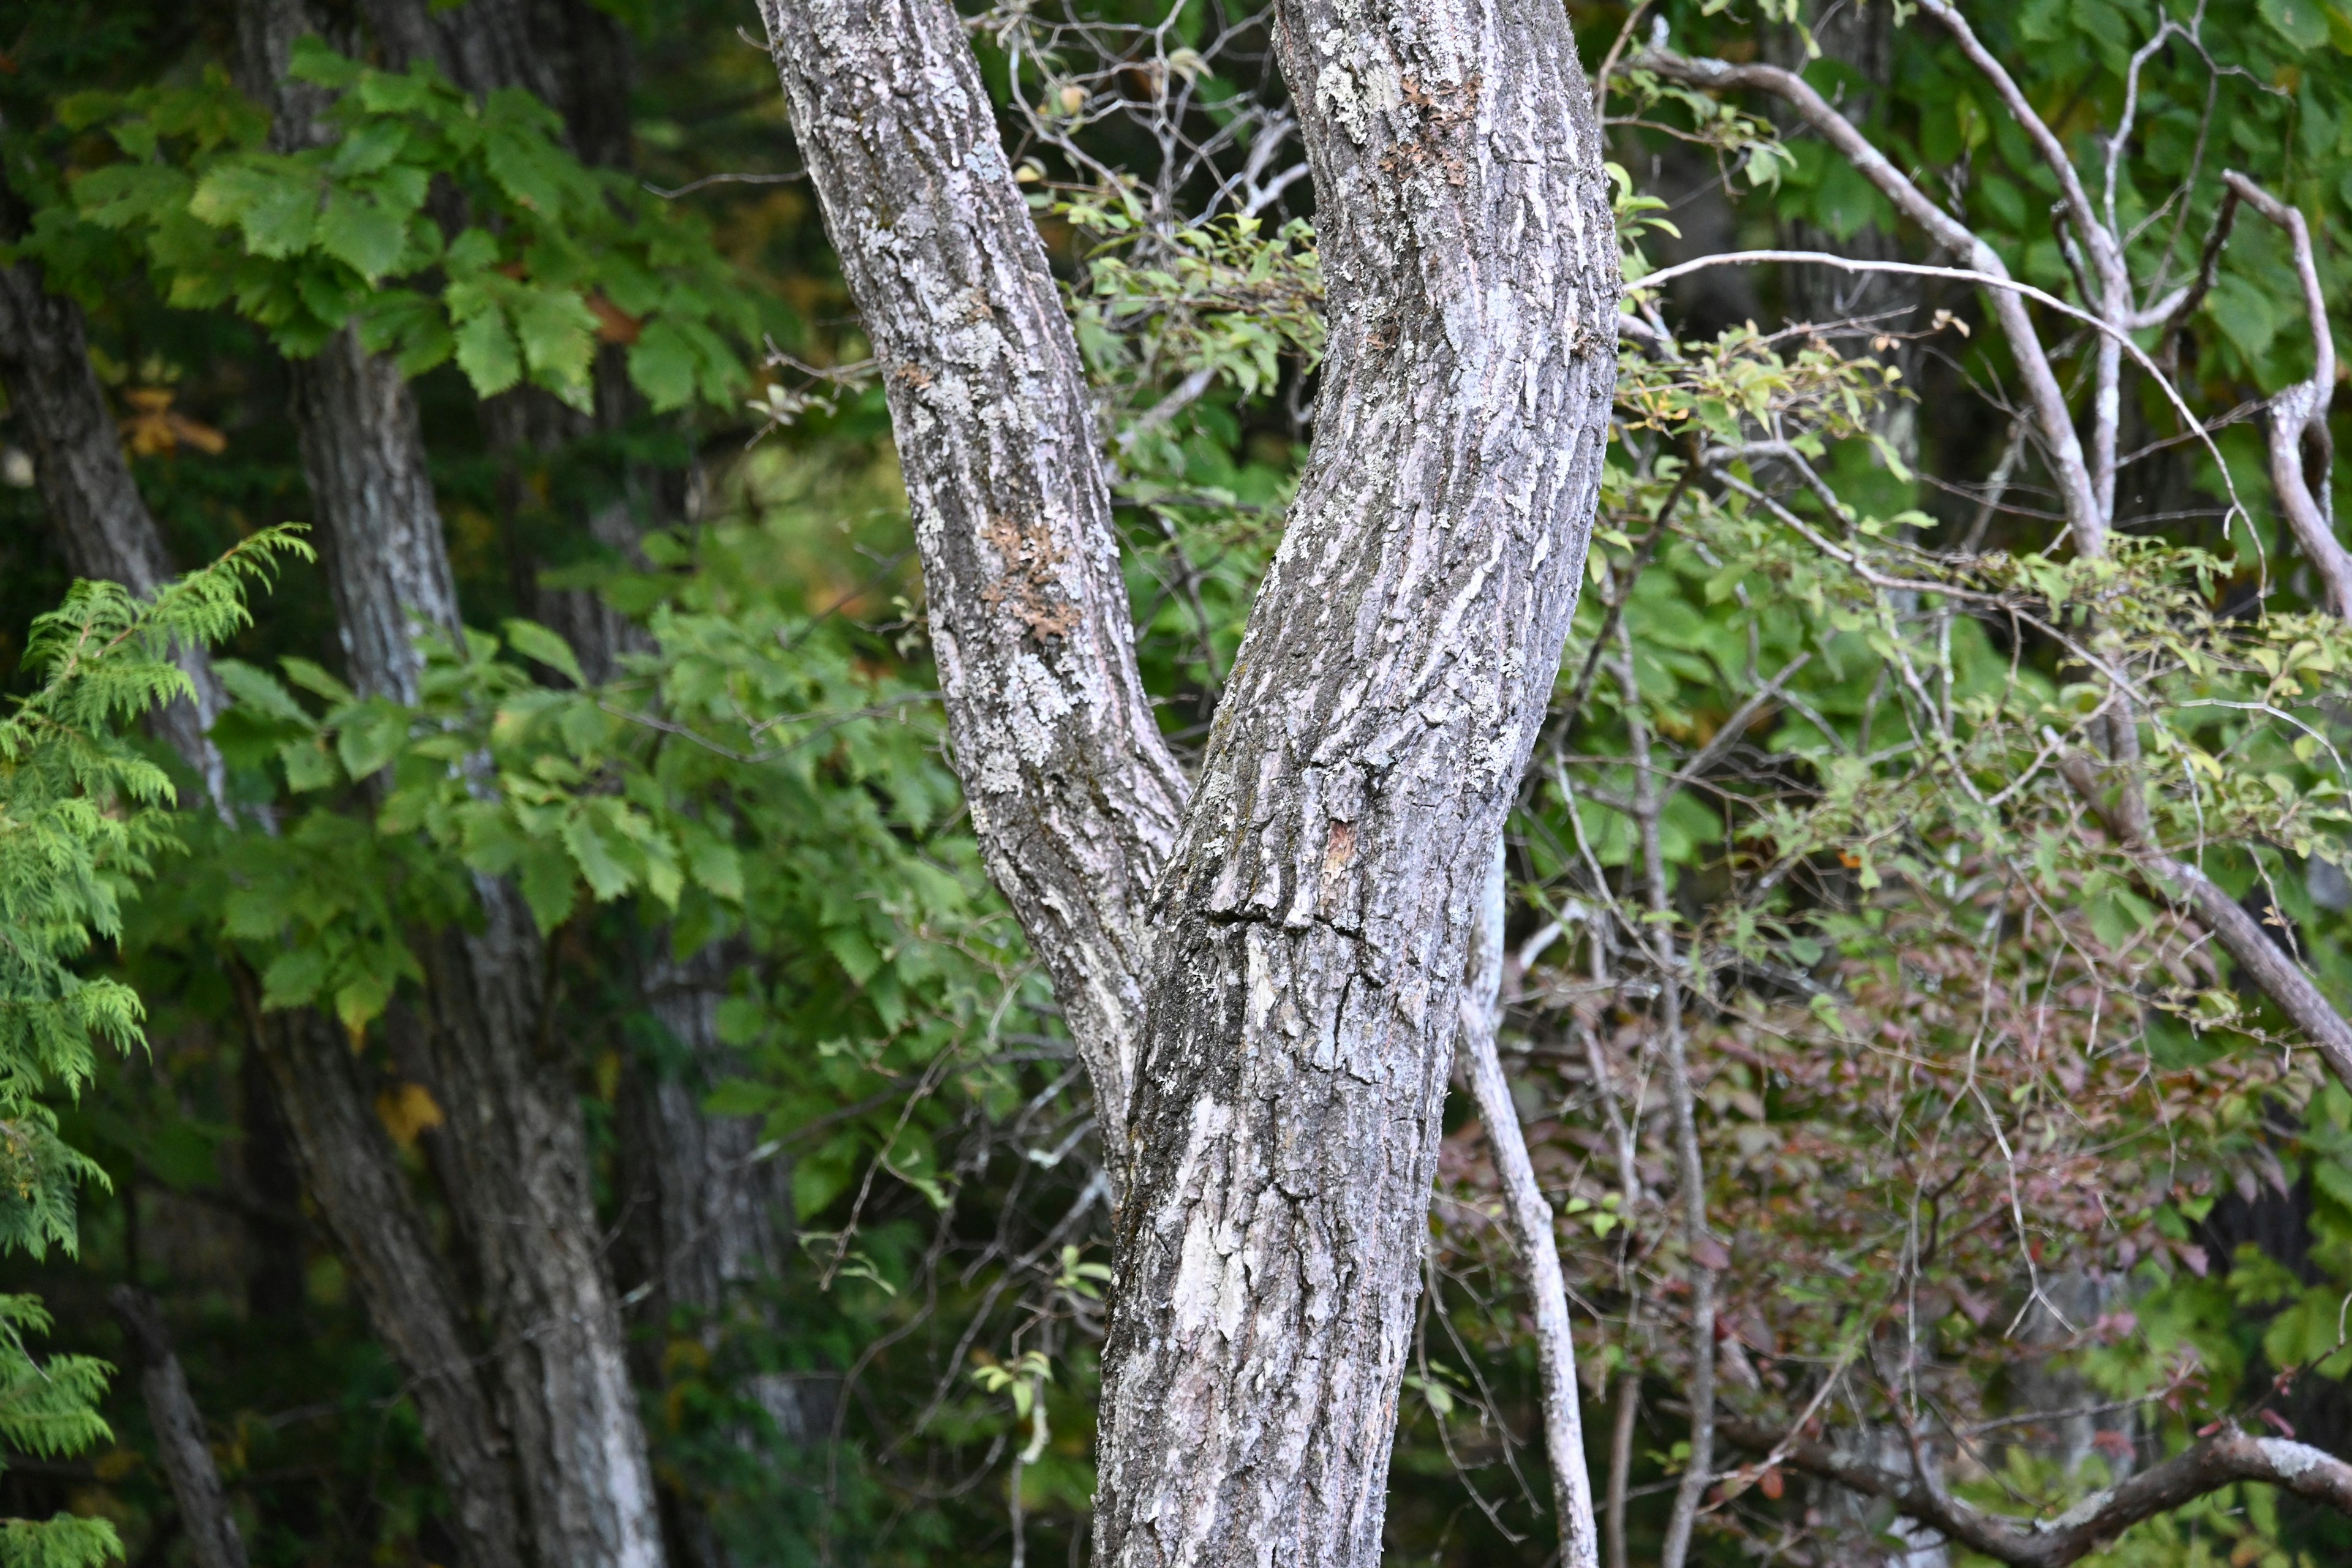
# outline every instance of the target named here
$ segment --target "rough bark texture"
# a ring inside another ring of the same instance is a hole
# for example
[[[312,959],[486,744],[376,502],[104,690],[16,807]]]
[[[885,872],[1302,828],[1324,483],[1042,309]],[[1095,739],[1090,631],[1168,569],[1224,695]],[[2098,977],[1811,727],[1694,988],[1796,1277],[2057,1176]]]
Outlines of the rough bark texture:
[[[390,360],[368,353],[346,326],[310,359],[289,362],[302,462],[318,516],[318,539],[335,609],[347,674],[361,694],[415,701],[422,666],[411,622],[414,617],[461,637],[461,623],[413,396],[403,375]]]
[[[1101,1563],[1377,1563],[1397,1391],[1410,1331],[1465,943],[1490,856],[1549,693],[1582,570],[1613,384],[1617,258],[1596,128],[1565,15],[1556,8],[1290,0],[1278,6],[1277,55],[1298,109],[1314,174],[1331,338],[1312,447],[1283,544],[1259,595],[1204,757],[1197,801],[1160,890],[1147,1043],[1134,1093],[1132,1184],[1120,1219],[1119,1280],[1107,1349],[1096,1526]]]
[[[197,1568],[247,1568],[247,1555],[206,1438],[205,1428],[154,1299],[131,1285],[122,1285],[111,1291],[110,1301],[132,1346],[140,1367],[142,1390],[156,1436],[160,1456],[180,1512],[183,1530]]]
[[[540,1036],[545,985],[539,940],[518,894],[503,881],[476,879],[486,918],[481,933],[446,932],[428,955],[427,1038],[448,1161],[457,1176],[449,1196],[481,1295],[478,1309],[494,1340],[491,1371],[518,1469],[530,1534],[543,1568],[654,1565],[663,1560],[651,1469],[628,1373],[617,1301],[607,1277],[588,1184],[588,1156],[579,1108],[562,1052]]]
[[[1075,339],[956,15],[939,0],[761,0],[799,146],[885,379],[925,574],[932,637],[957,763],[989,868],[1046,965],[1091,1079],[1114,1173],[1124,1164],[1120,1138],[1139,1038],[1147,935],[1142,905],[1173,841],[1186,789],[1140,687],[1097,436]]]
[[[36,478],[71,571],[79,577],[118,582],[140,595],[151,595],[175,573],[158,530],[128,468],[118,431],[90,363],[82,311],[74,301],[46,292],[36,267],[24,263],[0,268],[0,381],[33,452]],[[176,700],[155,716],[156,730],[197,773],[216,809],[226,809],[226,768],[206,733],[226,700],[203,649],[183,649],[178,659],[194,689],[192,698]]]
[[[1599,1544],[1581,1425],[1581,1405],[1570,1320],[1552,1211],[1541,1193],[1496,1041],[1501,1015],[1506,903],[1505,866],[1498,839],[1470,938],[1461,1012],[1461,1059],[1473,1090],[1503,1192],[1512,1234],[1525,1268],[1529,1304],[1535,1321],[1545,1432],[1563,1568],[1600,1568]]]

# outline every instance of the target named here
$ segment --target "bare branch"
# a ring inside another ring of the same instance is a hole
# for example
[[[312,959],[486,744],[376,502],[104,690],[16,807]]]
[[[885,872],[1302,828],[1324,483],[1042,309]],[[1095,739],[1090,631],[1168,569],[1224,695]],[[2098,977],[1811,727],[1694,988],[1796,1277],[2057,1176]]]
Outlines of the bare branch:
[[[1463,996],[1460,1054],[1478,1107],[1523,1264],[1535,1322],[1545,1424],[1563,1568],[1600,1568],[1593,1504],[1585,1457],[1572,1331],[1552,1212],[1542,1195],[1496,1043],[1501,1007],[1506,893],[1502,841],[1498,837],[1476,924],[1473,924]]]
[[[2248,977],[2307,1035],[2340,1081],[2352,1088],[2352,1027],[2290,955],[2241,905],[2198,868],[2168,856],[2147,840],[2129,784],[2122,799],[2111,805],[2103,793],[2091,761],[2077,752],[2062,756],[2058,766],[2073,790],[2097,816],[2112,838],[2160,884],[2167,885],[2207,926]]]
[[[2066,399],[2022,298],[1998,253],[1927,195],[1802,79],[1779,68],[1688,58],[1651,49],[1637,56],[1631,65],[1688,85],[1715,89],[1747,89],[1770,92],[1787,101],[1804,122],[1844,156],[1904,216],[1919,225],[1941,247],[1963,259],[1973,273],[2007,284],[1990,288],[1992,304],[2023,377],[2079,550],[2091,555],[2104,552],[2107,524]],[[1670,268],[1643,283],[1675,272]]]
[[[2244,174],[2230,170],[2222,175],[2230,193],[2284,230],[2290,239],[2314,343],[2314,375],[2281,391],[2271,399],[2270,447],[2271,472],[2280,506],[2305,554],[2325,583],[2338,615],[2352,620],[2352,557],[2334,532],[2331,494],[2332,441],[2326,420],[2336,379],[2336,354],[2307,221],[2299,210],[2270,195]]]
[[[2308,1445],[2279,1438],[2249,1437],[2226,1423],[2177,1455],[2091,1497],[2052,1521],[2018,1520],[1987,1512],[1953,1498],[1916,1471],[1907,1475],[1817,1442],[1791,1441],[1769,1426],[1726,1415],[1717,1424],[1730,1442],[1758,1452],[1779,1452],[1787,1466],[1892,1504],[1899,1512],[1942,1533],[1947,1539],[2016,1568],[2063,1568],[2108,1544],[2133,1525],[2235,1482],[2273,1484],[2307,1500],[2352,1515],[2352,1466]]]

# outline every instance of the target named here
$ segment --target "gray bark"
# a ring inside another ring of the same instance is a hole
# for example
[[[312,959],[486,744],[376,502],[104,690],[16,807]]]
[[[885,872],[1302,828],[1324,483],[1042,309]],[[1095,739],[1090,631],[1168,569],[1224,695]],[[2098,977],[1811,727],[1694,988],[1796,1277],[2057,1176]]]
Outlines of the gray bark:
[[[442,934],[428,955],[426,1040],[446,1167],[457,1174],[446,1192],[479,1296],[494,1391],[531,1560],[550,1568],[651,1568],[663,1561],[650,1464],[627,1371],[618,1306],[606,1275],[589,1183],[585,1134],[567,1062],[545,1037],[546,984],[540,939],[520,898],[504,882],[478,879],[484,929]],[[420,662],[408,630],[412,618],[457,629],[454,585],[411,396],[394,365],[364,353],[348,329],[295,371],[294,407],[352,685],[363,693],[413,699]],[[249,89],[273,101],[273,139],[299,146],[320,134],[313,107],[285,82],[285,53],[310,20],[301,0],[246,0],[243,14]],[[435,1363],[410,1363],[412,1375],[430,1375]]]
[[[303,467],[318,514],[318,539],[333,602],[347,674],[360,694],[415,702],[423,665],[411,617],[462,639],[462,627],[413,396],[396,364],[365,351],[347,326],[310,359],[289,362]]]
[[[1045,964],[1092,1084],[1116,1181],[1126,1161],[1119,1139],[1140,1039],[1146,897],[1172,845],[1186,789],[1140,686],[1094,420],[1076,342],[958,19],[940,0],[761,0],[796,138],[884,376],[925,575],[933,644],[957,764],[989,868]]]
[[[1395,1399],[1407,1343],[1465,945],[1492,851],[1550,691],[1582,572],[1613,383],[1617,260],[1596,128],[1565,15],[1555,9],[1290,0],[1278,7],[1277,49],[1314,171],[1331,340],[1312,447],[1284,542],[1257,599],[1203,762],[1198,800],[1155,901],[1161,919],[1133,1121],[1135,1178],[1122,1219],[1119,1290],[1106,1355],[1097,1559],[1106,1563],[1377,1563]]]
[[[1470,937],[1461,1011],[1461,1058],[1481,1117],[1501,1186],[1515,1245],[1521,1255],[1536,1334],[1546,1441],[1564,1568],[1600,1568],[1599,1542],[1581,1426],[1581,1404],[1570,1313],[1552,1210],[1542,1196],[1496,1040],[1501,1018],[1506,901],[1504,847],[1498,838]]]
[[[197,1568],[247,1568],[247,1555],[207,1439],[204,1423],[153,1298],[131,1285],[122,1285],[112,1290],[109,1300],[132,1346],[140,1367],[142,1389],[156,1436],[159,1451]]]
[[[174,573],[167,550],[124,459],[120,436],[88,357],[87,332],[79,305],[46,290],[32,263],[0,268],[0,380],[32,451],[36,479],[70,569],[81,578],[117,582],[141,596],[152,596]],[[154,728],[197,773],[215,809],[226,812],[226,770],[207,732],[226,699],[204,649],[182,648],[176,657],[194,690],[155,714]]]
[[[1169,845],[1181,788],[1139,694],[1087,405],[1067,326],[952,13],[931,0],[763,0],[797,135],[887,379],[917,525],[957,758],[992,868],[1052,973],[1129,1172],[1106,1377],[1096,1522],[1098,1563],[1374,1563],[1470,910],[1553,679],[1590,533],[1613,368],[1616,255],[1594,121],[1564,15],[1298,2],[1281,6],[1278,46],[1315,167],[1333,336],[1308,471],[1211,736],[1199,802]],[[1166,860],[1146,925],[1137,904]]]

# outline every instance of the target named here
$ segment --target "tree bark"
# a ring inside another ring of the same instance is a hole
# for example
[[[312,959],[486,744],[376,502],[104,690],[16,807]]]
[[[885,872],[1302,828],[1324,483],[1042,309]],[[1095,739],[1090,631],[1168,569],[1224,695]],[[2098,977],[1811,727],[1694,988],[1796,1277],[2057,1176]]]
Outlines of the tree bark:
[[[127,466],[116,425],[90,364],[82,310],[73,300],[47,292],[32,263],[0,268],[0,380],[32,447],[37,481],[70,569],[82,578],[118,582],[140,596],[152,595],[174,573],[161,535]],[[191,696],[173,702],[154,715],[156,730],[198,774],[216,811],[227,812],[226,767],[207,731],[226,700],[205,649],[182,648],[176,657],[193,689]]]
[[[1107,1355],[1097,1535],[1100,1563],[1376,1563],[1395,1399],[1407,1345],[1467,931],[1492,849],[1549,697],[1582,571],[1613,384],[1617,258],[1594,120],[1565,16],[1551,8],[1394,7],[1355,0],[1288,0],[1278,7],[1277,55],[1297,105],[1315,178],[1331,342],[1307,471],[1213,729],[1195,805],[1159,891],[1147,1046],[1136,1084],[1133,1184],[1120,1220],[1120,1274]]]
[[[1046,966],[1092,1084],[1114,1182],[1123,1184],[1125,1110],[1140,1041],[1148,893],[1172,845],[1186,788],[1140,686],[1096,427],[1075,339],[957,16],[939,0],[761,0],[761,10],[801,150],[885,380],[925,575],[933,646],[957,763],[988,868]]]
[[[207,1440],[204,1423],[153,1298],[127,1283],[112,1290],[109,1300],[132,1346],[140,1365],[142,1392],[156,1435],[159,1451],[197,1568],[247,1568],[247,1555]]]
[[[462,626],[413,395],[395,364],[363,349],[348,325],[310,359],[289,361],[293,406],[303,465],[317,512],[318,539],[335,611],[347,676],[359,693],[409,703],[417,700],[423,661],[415,641],[412,616],[462,640]]]
[[[1053,974],[1111,1130],[1125,1122],[1130,1168],[1106,1376],[1096,1531],[1098,1563],[1374,1563],[1470,910],[1558,667],[1595,502],[1613,363],[1617,260],[1594,121],[1564,15],[1296,1],[1279,8],[1278,47],[1314,163],[1333,330],[1314,447],[1286,538],[1253,614],[1181,845],[1169,838],[1181,789],[1137,686],[1095,445],[1070,333],[953,14],[933,0],[762,0],[797,135],[886,377],[915,514],[957,756],[992,868]],[[1165,858],[1148,922],[1138,904]]]
[[[268,1044],[267,1058],[310,1193],[338,1245],[375,1331],[403,1368],[468,1568],[521,1568],[531,1562],[515,1486],[515,1458],[481,1373],[482,1355],[467,1331],[467,1314],[425,1217],[410,1193],[358,1060],[332,1021],[310,1012],[262,1016],[249,980],[245,986],[252,1033]]]

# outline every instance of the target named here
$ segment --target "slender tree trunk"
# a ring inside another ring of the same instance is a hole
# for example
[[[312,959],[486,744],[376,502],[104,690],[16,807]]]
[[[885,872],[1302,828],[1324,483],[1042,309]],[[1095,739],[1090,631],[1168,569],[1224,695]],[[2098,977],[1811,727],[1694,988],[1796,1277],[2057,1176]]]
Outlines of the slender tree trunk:
[[[156,1436],[160,1456],[180,1512],[184,1531],[197,1568],[247,1568],[245,1546],[207,1441],[205,1426],[153,1298],[128,1283],[112,1290],[110,1301],[132,1346],[140,1366],[142,1388]]]
[[[37,480],[70,569],[82,578],[118,582],[137,595],[151,595],[174,573],[163,540],[123,458],[120,435],[89,360],[83,313],[74,301],[47,292],[32,263],[0,268],[0,382],[31,447]],[[226,811],[226,769],[206,733],[226,700],[205,650],[186,647],[177,654],[194,693],[162,709],[153,721],[158,731],[195,771],[216,809]]]
[[[483,1356],[467,1331],[467,1315],[374,1109],[373,1087],[335,1023],[310,1012],[262,1016],[248,977],[244,987],[253,1033],[270,1046],[267,1057],[309,1191],[333,1235],[376,1332],[405,1372],[436,1474],[450,1499],[453,1528],[470,1568],[521,1568],[531,1562],[514,1481],[514,1455],[481,1373]]]
[[[1536,1332],[1545,1435],[1564,1568],[1600,1568],[1599,1544],[1581,1426],[1581,1405],[1570,1320],[1552,1210],[1542,1196],[1496,1044],[1502,1007],[1506,900],[1504,846],[1498,837],[1470,938],[1461,1015],[1461,1054],[1502,1187],[1515,1244],[1521,1255]]]
[[[503,882],[478,878],[484,929],[442,934],[428,953],[427,1041],[447,1163],[458,1175],[446,1193],[478,1287],[495,1391],[532,1558],[548,1568],[650,1568],[663,1560],[652,1478],[591,1194],[584,1131],[566,1056],[550,1037],[542,945],[521,900]],[[453,582],[413,404],[394,365],[364,353],[347,329],[309,362],[297,362],[294,407],[352,683],[361,692],[413,698],[419,667],[411,620],[458,628]],[[320,135],[313,109],[286,83],[286,52],[308,19],[300,0],[246,0],[247,69],[256,89],[273,100],[274,140],[302,146]]]

